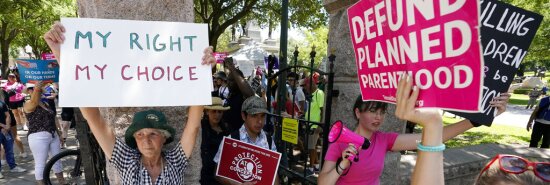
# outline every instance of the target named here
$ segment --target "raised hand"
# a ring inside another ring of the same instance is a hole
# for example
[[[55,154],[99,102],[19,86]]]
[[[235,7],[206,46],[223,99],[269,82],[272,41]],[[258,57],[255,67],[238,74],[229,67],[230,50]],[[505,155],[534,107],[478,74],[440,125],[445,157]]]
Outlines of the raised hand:
[[[60,22],[56,21],[51,27],[51,29],[47,32],[43,36],[50,49],[51,49],[55,56],[58,60],[59,62],[60,52],[60,45],[64,42],[65,38],[64,34],[65,32],[66,31],[64,27]]]
[[[396,96],[396,109],[395,114],[398,118],[416,123],[425,126],[431,125],[438,126],[442,127],[442,118],[437,109],[425,109],[427,108],[419,109],[415,109],[415,105],[419,94],[419,90],[417,86],[413,86],[411,77],[405,74],[399,81]]]
[[[205,48],[203,52],[204,54],[202,58],[202,65],[207,65],[209,64],[213,66],[215,65],[217,61],[213,55],[213,50],[212,46],[208,46],[210,47]]]
[[[494,99],[490,102],[490,106],[492,107],[496,107],[497,108],[497,112],[496,116],[500,115],[501,114],[506,111],[507,106],[509,99],[511,95],[512,94],[505,92],[507,93],[501,93],[500,96],[493,98]]]

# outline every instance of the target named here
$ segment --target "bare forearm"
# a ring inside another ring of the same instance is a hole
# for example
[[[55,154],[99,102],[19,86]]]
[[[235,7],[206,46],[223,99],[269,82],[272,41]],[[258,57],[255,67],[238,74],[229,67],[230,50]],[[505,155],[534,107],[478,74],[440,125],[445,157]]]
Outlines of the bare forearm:
[[[333,169],[327,172],[326,172],[319,174],[318,183],[320,185],[332,185],[336,184],[337,181],[340,177],[341,176],[337,173],[336,168],[333,168]]]
[[[230,74],[231,75],[233,75],[233,79],[235,79],[235,83],[236,83],[243,96],[245,99],[249,97],[254,96],[254,92],[252,88],[250,86],[246,81],[245,79],[235,72],[232,71]]]
[[[95,108],[89,108],[81,107],[80,110],[84,117],[87,121],[91,131],[108,159],[110,159],[114,148],[115,138],[116,140],[114,133],[110,127],[101,116],[98,108],[94,107]]]
[[[537,106],[530,116],[528,123],[532,123],[536,116],[536,112],[538,112],[539,107]]]
[[[188,118],[187,123],[183,132],[182,139],[181,137],[180,143],[185,153],[190,158],[196,141],[196,138],[200,129],[200,124],[203,110],[203,106],[190,106],[189,109],[188,113],[189,117]]]
[[[444,184],[443,165],[443,152],[427,152],[419,150],[417,159],[412,178],[412,183],[410,183],[414,185],[427,184]],[[441,127],[435,126],[430,127],[423,128],[422,141],[421,145],[428,146],[438,146],[442,144],[442,134]]]
[[[443,142],[445,142],[455,137],[460,134],[461,134],[470,129],[474,127],[473,126],[470,122],[470,121],[466,119],[461,121],[444,127],[443,130]]]

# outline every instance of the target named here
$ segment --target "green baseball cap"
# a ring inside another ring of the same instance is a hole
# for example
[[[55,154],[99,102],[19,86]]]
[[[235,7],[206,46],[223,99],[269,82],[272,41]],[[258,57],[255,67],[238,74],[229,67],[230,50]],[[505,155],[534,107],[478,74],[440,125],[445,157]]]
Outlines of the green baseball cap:
[[[133,135],[136,132],[144,128],[149,128],[165,130],[169,132],[171,136],[168,138],[166,138],[166,142],[163,144],[168,144],[174,140],[173,138],[175,135],[175,129],[168,125],[165,115],[161,112],[156,110],[148,110],[135,113],[133,118],[132,123],[128,128],[125,133],[125,141],[127,145],[133,148],[137,148],[137,144]]]

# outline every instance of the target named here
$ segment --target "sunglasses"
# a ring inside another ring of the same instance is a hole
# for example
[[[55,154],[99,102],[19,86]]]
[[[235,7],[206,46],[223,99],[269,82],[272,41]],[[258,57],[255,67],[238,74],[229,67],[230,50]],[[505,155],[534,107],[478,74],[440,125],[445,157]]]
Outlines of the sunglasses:
[[[509,173],[515,174],[519,174],[524,172],[528,170],[532,170],[536,176],[546,182],[550,182],[550,162],[532,162],[525,159],[521,157],[513,155],[508,155],[500,154],[493,158],[491,162],[487,164],[483,170],[481,171],[480,176],[496,161],[498,161],[500,170]]]

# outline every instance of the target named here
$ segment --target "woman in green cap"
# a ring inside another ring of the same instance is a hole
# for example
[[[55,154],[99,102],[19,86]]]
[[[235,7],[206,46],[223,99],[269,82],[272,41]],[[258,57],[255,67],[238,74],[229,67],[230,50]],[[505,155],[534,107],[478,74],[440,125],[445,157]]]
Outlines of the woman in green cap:
[[[163,147],[174,140],[175,132],[174,128],[168,125],[166,117],[162,112],[154,110],[149,110],[135,113],[131,124],[126,131],[124,139],[115,137],[114,131],[101,115],[98,108],[80,108],[80,109],[92,132],[108,160],[114,165],[120,175],[122,184],[172,184],[176,185],[183,184],[184,180],[184,171],[188,164],[188,160],[191,156],[201,124],[201,119],[203,112],[203,106],[191,106],[188,110],[188,115],[187,124],[184,129],[182,136],[174,147],[163,151]],[[52,27],[44,36],[44,38],[57,59],[60,55],[60,46],[64,39],[65,28],[57,21]],[[212,47],[209,47],[204,50],[203,65],[211,65],[217,63],[212,54]]]

